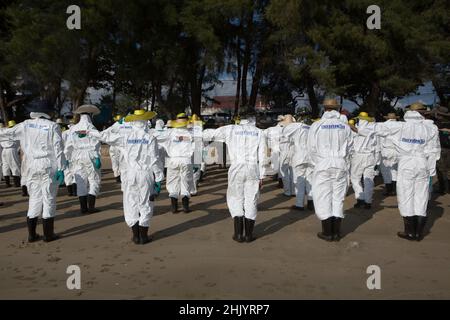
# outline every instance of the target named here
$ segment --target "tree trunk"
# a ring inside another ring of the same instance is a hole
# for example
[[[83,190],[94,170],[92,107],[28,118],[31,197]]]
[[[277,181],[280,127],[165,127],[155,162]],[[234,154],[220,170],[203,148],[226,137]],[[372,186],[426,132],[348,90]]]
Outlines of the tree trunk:
[[[263,72],[262,58],[260,53],[260,55],[257,62],[255,73],[253,76],[252,88],[251,89],[249,104],[250,108],[254,109],[255,111],[256,106],[256,102],[260,85]]]
[[[306,87],[310,105],[311,109],[312,117],[316,119],[319,115],[319,106],[316,94],[314,88],[314,81],[311,76],[308,73],[306,76]]]
[[[438,83],[434,80],[433,79],[432,83],[435,89],[436,93],[438,96],[440,101],[440,105],[445,107],[449,107],[449,102],[441,88]]]
[[[252,44],[253,11],[251,11],[247,18],[247,29],[245,32],[246,35],[245,40],[245,48],[243,62],[242,79],[241,83],[242,103],[243,107],[248,105],[247,80],[247,77],[249,68],[251,61],[251,54],[253,45]]]
[[[371,87],[369,95],[367,97],[364,102],[365,110],[363,110],[373,115],[375,115],[378,109],[379,105],[379,99],[381,92],[380,88],[378,84],[379,83],[374,82]]]
[[[202,66],[197,75],[197,71],[192,74],[190,86],[191,92],[191,105],[192,113],[195,114],[200,115],[201,113],[201,109],[202,87],[203,81],[205,74],[206,70],[206,66]]]
[[[236,88],[235,105],[234,114],[235,118],[239,113],[240,97],[241,75],[242,77],[241,71],[242,73],[241,58],[240,38],[238,36],[237,41],[236,53],[237,63],[237,83]]]

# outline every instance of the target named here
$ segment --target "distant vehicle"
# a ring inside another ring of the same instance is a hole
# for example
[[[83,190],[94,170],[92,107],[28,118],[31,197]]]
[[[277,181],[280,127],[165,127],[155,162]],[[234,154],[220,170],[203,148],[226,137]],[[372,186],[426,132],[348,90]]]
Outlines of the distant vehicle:
[[[277,124],[277,120],[278,116],[284,114],[281,112],[272,111],[268,111],[266,112],[262,112],[258,113],[257,121],[258,123],[258,127],[262,128],[266,128],[274,126]]]

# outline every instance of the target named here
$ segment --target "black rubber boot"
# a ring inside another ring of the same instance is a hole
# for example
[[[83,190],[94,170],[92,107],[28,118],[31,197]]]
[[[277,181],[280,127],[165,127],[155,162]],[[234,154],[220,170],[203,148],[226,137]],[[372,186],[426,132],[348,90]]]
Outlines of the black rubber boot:
[[[73,196],[75,196],[76,198],[77,194],[77,184],[73,183],[75,184],[72,184],[73,192]]]
[[[116,181],[117,183],[121,183],[121,176],[120,175],[116,177]]]
[[[171,207],[172,213],[176,214],[177,212],[178,214],[178,199],[176,198],[172,198],[171,196],[170,200],[171,198]]]
[[[135,244],[139,244],[140,243],[139,230],[139,224],[137,221],[132,227],[132,234],[133,232],[132,240]]]
[[[342,219],[343,218],[333,217],[332,224],[332,240],[338,242],[336,241],[340,241],[341,237],[341,233],[340,232]]]
[[[13,176],[14,186],[18,188],[20,188],[21,187],[20,182],[20,177],[18,176]]]
[[[202,182],[203,180],[204,175],[204,171],[200,171],[199,182]]]
[[[436,172],[438,180],[439,186],[439,188],[437,192],[443,195],[447,193],[449,188],[448,181],[447,177],[438,169],[437,168]]]
[[[304,211],[304,207],[301,207],[294,205],[290,207],[294,210],[300,211]]]
[[[145,227],[139,226],[139,243],[143,245],[144,244],[151,242],[151,238],[149,237],[148,236],[148,231],[149,227]]]
[[[314,205],[314,204],[313,200],[308,200],[307,203],[307,209],[313,211],[315,210]]]
[[[399,232],[397,233],[398,237],[409,240],[416,240],[415,235],[415,217],[403,217],[404,225],[404,232]]]
[[[81,213],[84,214],[85,214],[89,213],[88,209],[88,205],[87,200],[88,202],[88,196],[81,196],[79,197]]]
[[[397,195],[397,183],[398,182],[394,181],[392,183],[393,187],[392,185],[392,191],[393,195]]]
[[[364,207],[365,203],[365,201],[363,200],[357,199],[357,202],[354,206],[354,208],[360,208]]]
[[[100,210],[95,208],[96,197],[90,194],[88,194],[88,212],[91,213],[95,213],[100,212]]]
[[[416,220],[416,230],[415,237],[417,241],[422,241],[424,237],[424,229],[427,221],[427,217],[421,216],[415,216]]]
[[[368,209],[367,210],[371,209],[371,203],[368,203],[364,202],[364,209]]]
[[[316,235],[321,239],[327,241],[331,241],[333,240],[332,231],[332,227],[333,219],[332,217],[321,221],[322,227],[322,232],[320,232]]]
[[[37,217],[31,219],[27,217],[27,224],[29,236],[28,234],[28,242],[31,243],[40,240],[41,236],[36,233],[36,230],[38,219]]]
[[[182,198],[182,202],[183,208],[184,213],[188,213],[192,211],[189,208],[189,197],[186,197],[186,196]]]
[[[11,187],[10,176],[4,176],[5,184],[6,184],[6,188],[10,188]]]
[[[244,218],[243,216],[241,217],[235,217],[233,218],[234,222],[234,234],[232,238],[234,240],[241,243],[244,242],[244,234],[243,236],[244,230]]]
[[[28,187],[24,185],[23,187],[22,185],[22,195],[23,197],[27,197],[29,196],[27,188]]]
[[[283,183],[282,178],[278,178],[278,188],[282,188],[281,189],[283,188]]]
[[[255,223],[255,220],[244,218],[245,224],[244,222],[245,234],[245,242],[251,242],[255,240],[255,238],[253,235],[253,231]]]
[[[385,184],[385,190],[383,194],[383,196],[391,196],[393,193],[393,184],[391,183],[387,184]]]
[[[42,220],[43,224],[44,238],[43,237],[44,242],[50,242],[59,239],[59,237],[58,235],[54,233],[54,218],[47,218],[49,219],[44,219]]]
[[[68,185],[67,188],[68,196],[73,196],[73,185]]]

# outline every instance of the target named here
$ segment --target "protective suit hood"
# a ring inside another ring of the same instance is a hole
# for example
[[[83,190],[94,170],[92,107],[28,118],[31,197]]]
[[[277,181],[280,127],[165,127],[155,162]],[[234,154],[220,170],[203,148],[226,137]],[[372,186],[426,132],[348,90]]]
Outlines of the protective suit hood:
[[[80,119],[80,121],[76,124],[77,130],[88,130],[93,128],[94,127],[91,119],[89,115],[85,114],[81,114]]]
[[[423,120],[425,119],[419,112],[415,111],[407,111],[404,116],[404,120],[406,121],[417,120]]]
[[[155,127],[156,130],[160,131],[164,130],[164,121],[160,119],[159,118],[156,122]]]
[[[332,110],[330,111],[325,111],[321,119],[340,119],[341,114],[337,111],[336,110]]]
[[[242,119],[240,122],[241,125],[251,125],[256,126],[256,119],[254,118],[249,118],[245,119]]]

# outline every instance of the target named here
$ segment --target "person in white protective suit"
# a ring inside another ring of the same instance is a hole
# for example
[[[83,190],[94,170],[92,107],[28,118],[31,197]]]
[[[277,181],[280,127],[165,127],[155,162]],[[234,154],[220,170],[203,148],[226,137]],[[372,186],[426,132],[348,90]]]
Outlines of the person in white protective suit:
[[[280,147],[279,160],[280,167],[279,171],[281,176],[283,187],[283,194],[288,197],[295,196],[295,190],[294,175],[293,171],[292,162],[293,152],[294,146],[291,140],[283,134],[283,128],[290,124],[296,122],[292,115],[288,114],[283,117],[285,118],[279,124],[282,128],[279,140],[279,149]]]
[[[402,239],[422,241],[424,234],[424,229],[427,219],[427,206],[429,198],[430,177],[435,175],[435,167],[436,155],[440,146],[438,138],[438,133],[433,127],[426,123],[422,113],[426,112],[426,107],[420,103],[413,103],[403,117],[406,122],[397,122],[396,126],[387,127],[384,123],[379,123],[375,125],[375,129],[378,135],[385,136],[391,135],[398,155],[397,192],[398,207],[404,222],[404,231],[396,233]]]
[[[6,141],[0,142],[1,146],[3,150],[1,155],[2,157],[2,173],[4,177],[7,188],[11,187],[11,177],[13,178],[14,186],[16,187],[20,187],[20,173],[21,169],[20,166],[19,145],[18,141],[14,141]],[[8,121],[8,129],[13,128],[17,123],[13,120]]]
[[[155,127],[153,131],[153,134],[156,139],[158,139],[158,137],[164,137],[165,134],[168,129],[166,128],[165,127],[164,121],[161,119],[157,119],[155,125]],[[165,166],[165,162],[167,155],[167,154],[164,148],[161,144],[158,144],[158,158],[162,167],[164,168]]]
[[[310,210],[314,210],[312,195],[311,181],[313,169],[310,158],[307,151],[307,143],[310,126],[302,122],[298,123],[293,123],[286,126],[282,131],[282,135],[288,138],[293,147],[292,164],[294,183],[295,187],[296,201],[295,205],[291,208],[298,210],[303,211],[304,207],[305,195],[307,195],[307,208]]]
[[[121,183],[121,174],[120,167],[121,161],[123,157],[120,153],[120,148],[117,147],[112,145],[109,149],[109,153],[111,161],[112,171],[117,183]],[[115,122],[111,127],[105,130],[115,130],[118,126],[123,125],[124,125],[123,121],[123,117],[121,115],[117,115],[113,117]],[[127,126],[131,127],[130,125]]]
[[[64,172],[65,179],[65,183],[67,188],[68,195],[71,196],[77,196],[77,190],[75,178],[74,173],[73,162],[70,158],[70,157],[66,152],[65,154],[66,162],[66,166]],[[67,142],[69,135],[70,130],[67,130],[67,129],[62,132],[62,138],[65,146]],[[74,125],[69,125],[69,129],[73,126]]]
[[[354,135],[353,142],[353,151],[351,157],[351,162],[350,173],[351,183],[355,193],[356,203],[353,207],[360,208],[371,209],[374,186],[374,180],[377,173],[375,168],[381,163],[381,156],[379,143],[379,139],[374,130],[367,130],[365,135],[358,134]],[[367,127],[367,123],[375,121],[365,112],[361,112],[357,118],[359,120],[355,127],[363,126]]]
[[[92,124],[91,115],[99,114],[100,110],[96,106],[90,105],[82,105],[74,112],[80,115],[80,121],[69,129],[68,135],[64,151],[67,156],[71,161],[70,165],[72,166],[80,204],[81,214],[95,213],[100,211],[95,208],[96,198],[100,192],[101,174],[100,170],[101,166],[100,151],[101,143],[94,137],[89,137],[83,134],[79,134],[78,132],[90,130],[96,130],[95,126]]]
[[[194,152],[194,140],[192,135],[187,128],[188,122],[188,117],[183,113],[177,115],[177,119],[171,122],[172,129],[166,131],[165,134],[158,137],[158,141],[162,143],[168,155],[167,164],[167,169],[166,186],[171,202],[172,213],[178,213],[178,199],[182,198],[183,212],[188,214],[190,211],[189,205],[193,182],[193,171],[192,156]]]
[[[390,135],[385,137],[380,137],[380,141],[381,155],[382,157],[380,165],[380,171],[382,175],[385,186],[384,196],[390,196],[395,194],[397,177],[398,159],[396,150]],[[394,113],[389,113],[384,117],[386,120],[382,126],[388,128],[393,126],[397,128],[397,120],[399,117]]]
[[[154,136],[149,132],[148,121],[156,115],[154,111],[136,110],[133,114],[125,117],[125,123],[132,123],[132,130],[106,130],[100,133],[97,131],[87,131],[88,136],[93,136],[108,144],[117,146],[123,156],[123,160],[126,165],[126,170],[121,173],[123,197],[124,214],[126,223],[132,230],[133,235],[132,240],[135,244],[146,244],[152,240],[148,235],[148,231],[154,210],[154,201],[150,201],[152,195],[161,191],[161,182],[164,176],[158,157],[158,143]]]
[[[42,238],[36,232],[36,228],[39,216],[42,216],[43,230],[44,234],[43,241],[49,242],[60,238],[54,232],[54,217],[56,213],[56,200],[58,184],[61,185],[64,181],[64,161],[63,144],[60,130],[57,124],[49,120],[50,116],[46,114],[52,111],[42,103],[34,107],[30,115],[31,119],[23,122],[6,131],[0,132],[0,141],[19,141],[27,160],[28,172],[26,181],[29,194],[29,206],[27,214],[28,238],[28,242],[34,242]]]
[[[430,149],[435,151],[429,154],[428,159],[428,165],[430,174],[429,181],[429,189],[430,197],[433,190],[432,186],[432,182],[433,176],[437,175],[437,163],[441,157],[441,147],[439,133],[439,129],[432,119],[427,119],[427,117],[424,121],[425,125],[427,125],[435,135],[435,139],[430,142]],[[423,115],[426,117],[431,114],[427,111],[423,111]]]
[[[194,139],[193,169],[193,183],[191,187],[191,195],[196,195],[198,191],[198,186],[199,182],[203,179],[204,174],[206,170],[206,164],[204,160],[204,152],[206,148],[205,142],[202,139],[203,122],[195,113],[191,118],[188,127]]]
[[[229,151],[231,165],[228,172],[227,206],[234,221],[234,231],[233,240],[240,242],[250,242],[254,240],[253,231],[257,214],[257,204],[265,173],[265,167],[267,160],[267,141],[266,136],[262,130],[256,127],[256,116],[250,113],[245,116],[241,116],[241,122],[237,125],[228,125],[214,130],[210,129],[204,130],[203,137],[205,141],[209,141],[214,140],[226,143]]]
[[[4,179],[3,175],[3,171],[1,170],[2,166],[2,150],[3,150],[0,142],[0,180],[3,181]],[[0,131],[2,131],[5,127],[3,122],[1,120],[0,122]]]
[[[283,189],[283,182],[280,171],[280,138],[283,127],[282,128],[281,121],[285,120],[283,115],[279,115],[277,118],[278,123],[276,126],[265,129],[264,132],[266,136],[269,153],[271,169],[274,171],[278,180],[278,187]]]
[[[322,232],[319,232],[317,236],[322,239],[328,241],[339,241],[341,236],[340,231],[342,219],[344,218],[343,209],[344,200],[348,187],[348,173],[350,162],[350,153],[353,147],[352,131],[346,122],[341,119],[338,111],[340,107],[339,103],[334,99],[325,99],[323,104],[325,111],[321,119],[312,124],[309,131],[307,147],[314,169],[312,183],[314,207],[317,217],[321,220],[322,226]]]

